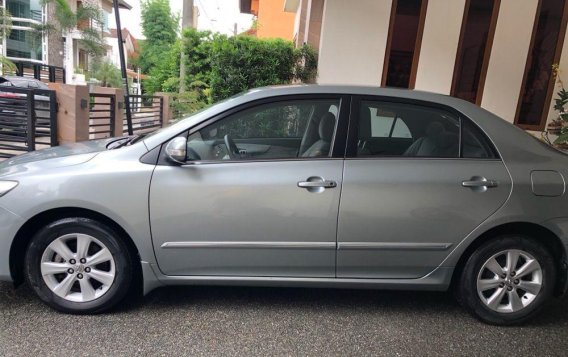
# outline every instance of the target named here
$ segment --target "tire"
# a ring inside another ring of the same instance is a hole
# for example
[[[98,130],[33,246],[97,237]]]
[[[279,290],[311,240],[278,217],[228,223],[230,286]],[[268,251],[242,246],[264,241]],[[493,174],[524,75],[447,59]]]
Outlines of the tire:
[[[61,312],[73,314],[94,314],[107,311],[123,300],[133,283],[134,268],[134,260],[127,247],[116,232],[100,222],[85,218],[65,218],[52,223],[41,229],[32,239],[26,252],[25,263],[25,275],[28,283],[43,302]]]
[[[458,301],[471,313],[479,319],[487,323],[497,325],[513,325],[522,323],[534,317],[552,297],[556,278],[556,270],[553,258],[549,251],[543,246],[527,236],[517,235],[505,235],[497,237],[481,246],[470,256],[465,265],[457,287]],[[511,269],[507,268],[514,263],[517,256],[516,265]]]

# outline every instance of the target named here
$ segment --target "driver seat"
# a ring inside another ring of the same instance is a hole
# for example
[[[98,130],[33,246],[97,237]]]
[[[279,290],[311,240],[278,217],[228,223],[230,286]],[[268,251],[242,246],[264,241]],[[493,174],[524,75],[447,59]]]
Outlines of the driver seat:
[[[335,129],[336,119],[334,114],[328,112],[321,118],[318,129],[319,139],[300,156],[305,157],[324,157],[328,156],[330,151],[331,143]]]

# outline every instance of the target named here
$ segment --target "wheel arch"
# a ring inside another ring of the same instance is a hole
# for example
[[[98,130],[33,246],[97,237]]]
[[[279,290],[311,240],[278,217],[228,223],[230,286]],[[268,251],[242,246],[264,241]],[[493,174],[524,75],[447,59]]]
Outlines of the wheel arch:
[[[526,222],[510,222],[492,228],[486,231],[473,240],[461,255],[456,266],[452,277],[451,286],[455,287],[461,276],[464,267],[467,261],[474,251],[488,241],[498,236],[506,234],[521,234],[529,237],[544,246],[552,255],[558,272],[555,284],[555,294],[559,296],[564,294],[568,288],[567,273],[567,254],[566,249],[560,238],[553,232],[547,228],[538,224]]]
[[[124,228],[112,219],[105,215],[89,209],[74,207],[62,207],[41,212],[29,219],[18,231],[14,239],[10,249],[9,260],[10,271],[13,281],[16,286],[20,285],[24,280],[24,264],[25,254],[29,243],[35,234],[42,228],[48,224],[61,219],[74,217],[87,218],[94,220],[106,225],[117,233],[126,245],[132,255],[138,263],[140,262],[140,254],[133,240]],[[138,290],[141,286],[142,274],[141,266],[137,263],[134,270],[135,276],[135,284]]]

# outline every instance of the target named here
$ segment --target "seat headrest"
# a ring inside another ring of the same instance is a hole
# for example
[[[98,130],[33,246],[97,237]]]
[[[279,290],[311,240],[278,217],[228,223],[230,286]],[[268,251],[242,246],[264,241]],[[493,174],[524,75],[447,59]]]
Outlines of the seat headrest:
[[[429,124],[426,130],[426,136],[431,137],[437,136],[445,132],[445,129],[443,125],[439,122],[436,121]]]
[[[334,114],[327,112],[321,119],[319,125],[319,133],[320,139],[327,142],[331,142],[335,129],[336,119]]]

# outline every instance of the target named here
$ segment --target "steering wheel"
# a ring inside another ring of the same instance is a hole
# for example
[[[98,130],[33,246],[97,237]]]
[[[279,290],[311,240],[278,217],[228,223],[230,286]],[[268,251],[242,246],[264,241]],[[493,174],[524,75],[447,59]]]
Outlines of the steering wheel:
[[[229,154],[230,159],[239,159],[240,157],[239,149],[238,148],[234,141],[232,140],[228,134],[224,136],[224,141],[227,148],[228,156]]]

